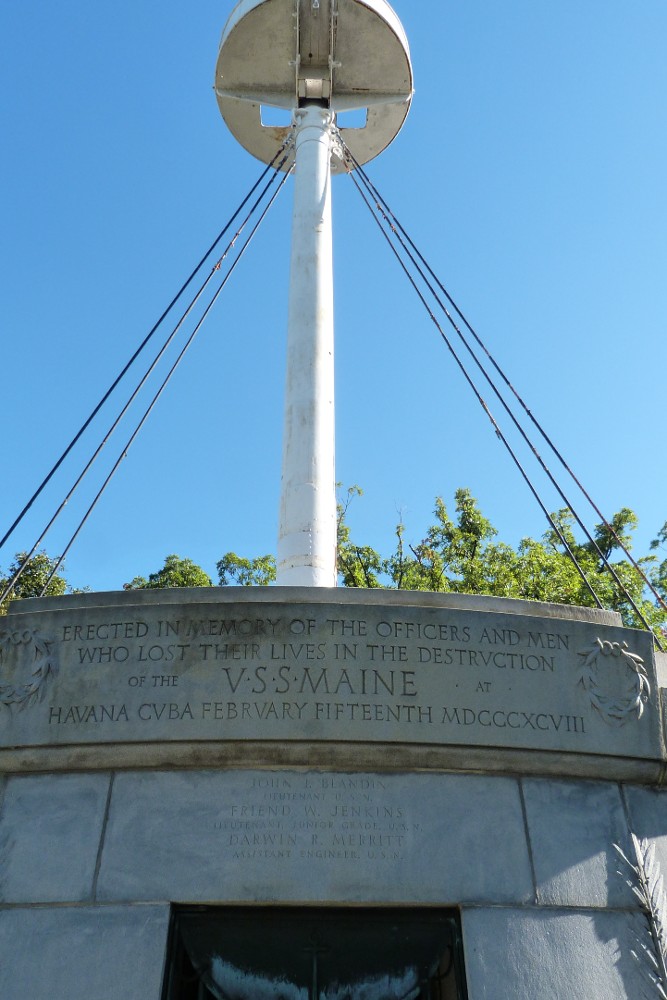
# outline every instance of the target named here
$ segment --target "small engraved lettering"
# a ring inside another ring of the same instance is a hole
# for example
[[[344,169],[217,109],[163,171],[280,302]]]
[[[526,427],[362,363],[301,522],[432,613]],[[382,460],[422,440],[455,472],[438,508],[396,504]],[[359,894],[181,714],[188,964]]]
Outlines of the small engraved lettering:
[[[80,706],[72,705],[67,707],[61,706],[52,706],[49,711],[49,724],[75,724],[80,725],[93,723],[98,724],[107,721],[111,722],[128,721],[128,712],[125,705],[88,705]]]

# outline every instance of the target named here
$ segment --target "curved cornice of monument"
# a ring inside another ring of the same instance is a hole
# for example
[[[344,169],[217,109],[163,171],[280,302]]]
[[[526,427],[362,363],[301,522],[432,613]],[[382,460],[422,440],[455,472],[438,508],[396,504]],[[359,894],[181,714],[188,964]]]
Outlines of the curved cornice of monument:
[[[15,602],[0,623],[0,771],[221,767],[290,767],[360,771],[442,770],[605,778],[662,784],[667,772],[659,677],[650,633],[624,628],[618,614],[594,609],[459,594],[323,588],[244,587],[129,591],[99,594],[91,593]]]
[[[352,588],[232,587],[211,587],[207,588],[183,588],[96,592],[88,592],[57,597],[24,599],[11,604],[12,614],[97,607],[181,604],[186,605],[191,602],[210,604],[250,601],[260,603],[290,603],[335,604],[355,606],[423,607],[499,613],[590,622],[606,625],[622,625],[620,613],[593,608],[490,596],[417,591]]]

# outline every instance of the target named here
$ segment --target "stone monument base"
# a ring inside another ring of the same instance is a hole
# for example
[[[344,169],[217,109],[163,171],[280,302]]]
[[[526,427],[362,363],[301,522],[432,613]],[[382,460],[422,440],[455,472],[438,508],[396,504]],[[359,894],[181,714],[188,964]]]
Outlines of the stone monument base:
[[[616,845],[630,855],[633,835],[655,844],[657,864],[667,871],[667,800],[662,787],[665,759],[659,677],[664,667],[644,633],[624,629],[614,614],[462,596],[343,591],[267,590],[146,591],[21,602],[0,625],[0,748],[0,995],[7,1000],[118,1000],[181,1000],[173,973],[173,925],[184,909],[196,907],[203,919],[234,907],[287,908],[288,913],[367,911],[428,911],[457,918],[462,964],[456,988],[469,1000],[611,1000],[640,997],[647,981],[635,957],[638,936],[651,947],[638,901],[621,874]]]

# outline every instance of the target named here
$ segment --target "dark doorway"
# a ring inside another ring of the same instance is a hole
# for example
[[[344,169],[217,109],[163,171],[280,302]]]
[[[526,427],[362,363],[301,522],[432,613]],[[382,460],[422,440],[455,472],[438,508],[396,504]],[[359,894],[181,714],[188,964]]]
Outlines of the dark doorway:
[[[163,1000],[466,1000],[460,926],[457,912],[425,909],[201,908],[174,909]]]

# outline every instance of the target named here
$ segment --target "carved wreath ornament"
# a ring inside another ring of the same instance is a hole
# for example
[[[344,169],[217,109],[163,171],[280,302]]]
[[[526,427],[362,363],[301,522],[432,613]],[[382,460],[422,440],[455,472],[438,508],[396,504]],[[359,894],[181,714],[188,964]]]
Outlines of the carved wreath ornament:
[[[629,651],[627,643],[604,641],[597,638],[590,649],[578,653],[583,658],[578,681],[587,692],[592,705],[610,726],[622,727],[633,717],[640,719],[651,694],[647,672],[642,657]]]
[[[0,629],[0,704],[8,707],[17,706],[21,710],[39,701],[44,697],[46,681],[57,674],[58,668],[55,656],[51,649],[52,642],[34,629],[20,629],[16,630]]]

